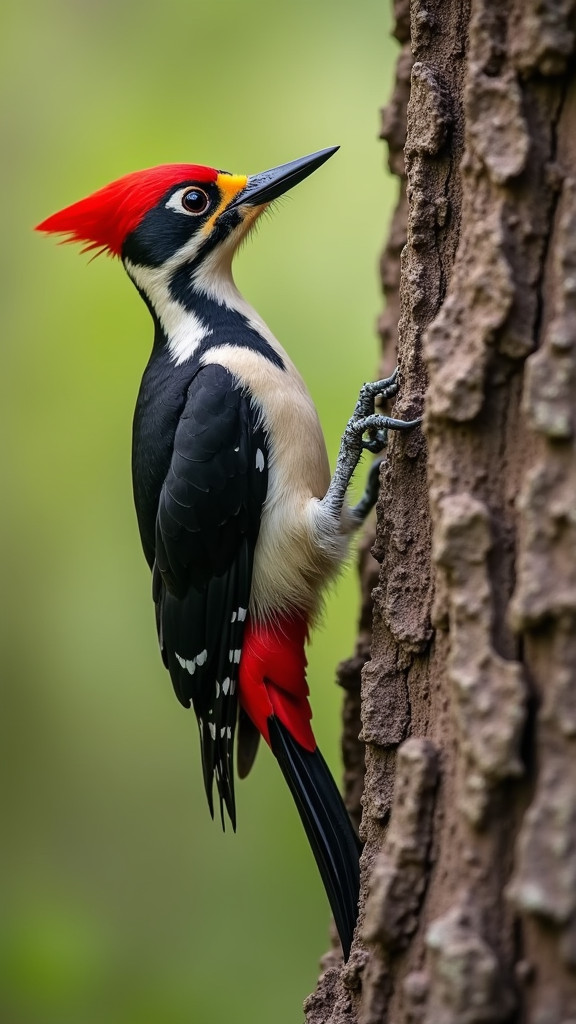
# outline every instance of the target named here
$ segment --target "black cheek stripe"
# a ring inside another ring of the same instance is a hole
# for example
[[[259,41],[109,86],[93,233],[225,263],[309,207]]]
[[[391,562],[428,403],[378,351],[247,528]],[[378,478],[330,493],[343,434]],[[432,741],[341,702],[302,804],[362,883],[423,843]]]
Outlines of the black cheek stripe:
[[[199,359],[202,354],[213,348],[225,345],[230,345],[253,350],[282,370],[286,369],[283,359],[266,340],[248,321],[243,313],[221,304],[204,293],[195,289],[191,276],[193,264],[188,263],[176,269],[170,281],[170,296],[179,304],[199,318],[202,322],[210,327],[211,334],[204,339],[195,354],[195,358]]]

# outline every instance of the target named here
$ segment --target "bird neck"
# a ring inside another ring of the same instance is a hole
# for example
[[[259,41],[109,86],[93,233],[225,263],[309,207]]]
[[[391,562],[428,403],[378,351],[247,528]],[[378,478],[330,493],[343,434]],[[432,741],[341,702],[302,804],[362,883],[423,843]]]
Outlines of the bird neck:
[[[286,354],[263,320],[239,292],[233,279],[230,257],[226,254],[211,253],[200,265],[194,262],[180,263],[170,260],[157,267],[140,266],[124,259],[125,268],[149,309],[157,326],[155,343],[167,346],[171,361],[177,366],[199,357],[206,349],[216,345],[233,344],[256,348],[278,365],[283,365]]]

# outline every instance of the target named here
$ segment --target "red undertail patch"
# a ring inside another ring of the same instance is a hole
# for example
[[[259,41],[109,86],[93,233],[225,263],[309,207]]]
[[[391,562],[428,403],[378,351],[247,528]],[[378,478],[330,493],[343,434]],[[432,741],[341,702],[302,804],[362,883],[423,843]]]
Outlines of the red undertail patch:
[[[312,714],[308,698],[309,690],[306,679],[306,665],[305,644],[307,637],[307,625],[302,617],[285,617],[273,624],[259,625],[248,621],[244,636],[239,672],[239,691],[240,703],[265,740],[270,744],[268,722],[271,715],[276,715],[298,743],[308,751],[315,751],[316,745],[310,722]]]

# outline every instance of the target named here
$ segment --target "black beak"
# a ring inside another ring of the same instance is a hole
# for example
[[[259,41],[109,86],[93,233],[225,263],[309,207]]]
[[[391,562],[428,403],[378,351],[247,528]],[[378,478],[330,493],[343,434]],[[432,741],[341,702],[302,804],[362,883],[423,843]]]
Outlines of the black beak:
[[[334,146],[317,152],[249,177],[245,188],[230,205],[228,209],[233,209],[243,205],[261,205],[266,204],[279,197],[304,179],[331,157],[340,147]]]

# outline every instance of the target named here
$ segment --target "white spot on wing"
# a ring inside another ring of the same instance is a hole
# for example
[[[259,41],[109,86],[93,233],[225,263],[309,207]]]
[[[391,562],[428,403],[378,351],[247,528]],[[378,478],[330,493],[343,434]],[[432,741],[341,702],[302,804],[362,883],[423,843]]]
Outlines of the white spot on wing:
[[[222,685],[222,691],[224,695],[227,695],[230,689],[230,685],[231,681],[229,677],[226,677],[223,682]]]
[[[208,725],[209,730],[212,740],[216,740],[216,727],[214,723],[210,722]]]
[[[207,659],[207,650],[205,649],[196,656],[195,660],[198,666],[203,666]]]
[[[264,455],[261,449],[259,447],[256,454],[256,469],[260,472],[264,471],[265,466],[265,462]]]
[[[234,652],[234,663],[238,664],[240,663],[241,653],[241,649],[236,649]]]
[[[175,656],[181,667],[186,669],[189,673],[189,674],[193,675],[196,669],[196,659],[191,659],[193,660],[183,658],[183,657],[175,651]]]
[[[240,621],[244,621],[246,617],[247,612],[246,608],[239,607],[238,612],[238,620]]]

